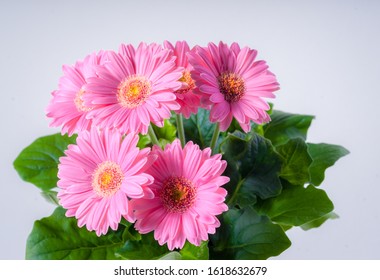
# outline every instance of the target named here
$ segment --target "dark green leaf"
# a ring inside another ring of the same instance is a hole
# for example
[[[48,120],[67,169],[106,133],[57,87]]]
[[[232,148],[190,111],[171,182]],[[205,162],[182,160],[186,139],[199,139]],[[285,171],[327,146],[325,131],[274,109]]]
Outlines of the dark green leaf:
[[[292,228],[292,226],[285,225],[279,224],[285,232]]]
[[[64,152],[69,144],[74,144],[77,136],[68,137],[67,135],[56,134],[39,138],[21,152],[14,162],[14,167],[22,179],[35,185],[45,191],[56,187],[58,179],[57,177],[59,158],[64,155]]]
[[[317,144],[308,143],[308,149],[313,161],[310,167],[310,171],[311,179],[310,181],[313,185],[318,186],[323,182],[325,175],[325,170],[329,167],[335,164],[337,160],[346,155],[350,152],[342,146],[327,144],[323,143]]]
[[[264,134],[266,138],[270,139],[275,146],[280,145],[286,143],[289,139],[293,139],[299,137],[306,140],[307,135],[307,131],[314,117],[309,115],[302,115],[286,113],[281,111],[273,110],[271,117],[271,122],[264,126]]]
[[[319,218],[332,211],[334,207],[333,204],[324,191],[313,186],[311,184],[306,188],[299,186],[292,186],[284,188],[279,196],[263,201],[259,209],[259,212],[264,213],[270,217],[272,221],[284,225],[295,226],[299,226]]]
[[[116,255],[124,259],[135,260],[143,260],[158,259],[169,253],[169,251],[166,245],[160,246],[154,238],[153,233],[149,233],[141,235],[139,239],[132,240],[127,240],[123,247],[117,251]]]
[[[122,238],[123,231],[125,228],[122,224],[116,232],[111,231],[106,235],[98,237],[94,232],[90,232],[85,228],[78,228],[76,218],[66,218],[64,208],[58,207],[51,216],[42,219],[35,222],[33,229],[27,240],[26,253],[26,259],[43,259],[47,260],[72,259],[116,259],[115,252],[122,247],[124,242]]]
[[[292,184],[297,185],[302,185],[310,181],[309,167],[312,162],[312,160],[308,152],[308,147],[304,140],[300,138],[294,138],[296,139],[291,139],[285,144],[276,147],[277,152],[282,156],[284,160],[284,164],[282,166],[280,177],[284,178]]]
[[[323,216],[322,217],[312,221],[305,224],[301,225],[301,228],[306,231],[307,230],[309,230],[313,228],[317,228],[323,224],[326,221],[330,219],[336,219],[340,217],[336,214],[337,213],[331,212]]]
[[[211,140],[216,126],[214,123],[210,123],[209,118],[209,111],[204,109],[200,108],[197,114],[192,114],[189,119],[183,119],[185,133],[186,137],[186,141],[192,141],[197,144],[203,149],[210,146]],[[222,135],[220,135],[216,145],[217,147],[222,138]],[[218,151],[218,148],[214,149]]]
[[[231,181],[225,186],[232,196],[229,203],[236,203],[241,206],[244,206],[255,203],[255,194],[264,199],[278,195],[281,191],[281,183],[279,179],[279,175],[281,168],[281,158],[275,151],[270,141],[259,135],[255,134],[244,134],[240,132],[236,132],[233,134],[229,134],[221,144],[220,146],[223,157],[227,160],[228,164],[225,175],[230,177]]]
[[[200,246],[196,246],[188,242],[186,242],[185,246],[180,250],[181,258],[181,259],[186,260],[205,260],[209,259],[209,255],[208,242],[202,242]]]
[[[268,217],[259,215],[251,208],[245,209],[231,209],[223,215],[221,228],[217,230],[216,234],[211,236],[214,246],[210,252],[212,259],[266,259],[272,256],[276,256],[289,247],[291,243],[280,226],[272,223]]]

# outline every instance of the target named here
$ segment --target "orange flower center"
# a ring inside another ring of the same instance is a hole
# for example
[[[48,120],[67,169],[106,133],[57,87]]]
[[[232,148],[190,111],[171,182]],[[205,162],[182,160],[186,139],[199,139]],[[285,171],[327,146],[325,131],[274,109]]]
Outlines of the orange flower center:
[[[163,187],[161,190],[159,195],[162,202],[167,211],[174,213],[184,213],[194,204],[196,196],[196,189],[191,181],[183,177],[171,177],[164,181]]]
[[[145,77],[139,76],[132,76],[127,78],[127,79],[120,83],[117,93],[117,98],[120,105],[127,108],[134,108],[144,103],[149,96],[151,92],[151,83]]]
[[[94,172],[92,178],[92,187],[96,194],[102,197],[109,197],[116,193],[120,189],[122,182],[124,178],[124,175],[119,165],[113,162],[109,161],[105,161],[98,165],[98,166]]]
[[[224,95],[225,100],[231,103],[231,102],[235,102],[239,101],[244,94],[245,92],[245,84],[243,79],[238,75],[234,73],[230,72],[223,72],[218,78],[219,88],[220,92]]]
[[[182,82],[182,87],[179,89],[175,91],[175,93],[184,94],[195,88],[195,83],[191,76],[190,72],[188,70],[184,70],[183,73],[182,77],[178,80],[181,82]]]
[[[77,93],[74,100],[74,103],[76,107],[79,112],[87,112],[92,110],[93,108],[85,106],[84,104],[83,95],[85,94],[85,90],[81,88]]]

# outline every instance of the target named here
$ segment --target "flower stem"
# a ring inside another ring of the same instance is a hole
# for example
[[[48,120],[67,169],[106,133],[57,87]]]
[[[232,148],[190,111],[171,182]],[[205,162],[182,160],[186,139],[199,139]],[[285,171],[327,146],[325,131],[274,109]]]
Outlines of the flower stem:
[[[245,180],[240,180],[235,189],[231,197],[227,203],[227,204],[229,207],[233,207],[234,206],[233,204],[235,201],[237,195],[244,181]]]
[[[220,129],[220,125],[221,124],[217,123],[213,134],[211,142],[210,147],[214,155],[215,151],[214,150],[218,139],[219,137]]]
[[[184,129],[183,120],[182,114],[178,113],[180,114],[176,114],[176,118],[177,128],[178,136],[180,140],[182,148],[184,147],[186,142]]]
[[[149,125],[148,132],[148,136],[149,134],[152,143],[156,145],[160,146],[160,144],[153,129],[152,125]]]

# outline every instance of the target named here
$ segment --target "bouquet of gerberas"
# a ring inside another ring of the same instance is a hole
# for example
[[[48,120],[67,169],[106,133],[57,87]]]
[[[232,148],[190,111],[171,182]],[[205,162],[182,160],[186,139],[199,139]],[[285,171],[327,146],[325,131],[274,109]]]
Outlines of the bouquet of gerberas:
[[[63,66],[63,74],[46,111],[53,127],[62,126],[62,133],[39,138],[20,153],[14,164],[21,178],[38,186],[43,195],[58,206],[51,216],[36,221],[27,242],[26,259],[263,259],[280,254],[291,245],[285,233],[290,227],[299,226],[306,230],[320,225],[328,219],[336,217],[332,203],[324,191],[318,187],[323,180],[325,170],[349,151],[337,145],[306,143],[306,136],[313,117],[308,115],[299,115],[273,110],[264,99],[273,97],[279,86],[274,74],[269,71],[265,61],[256,59],[257,51],[247,47],[241,48],[237,43],[189,47],[187,42],[165,43],[161,45],[141,43],[138,47],[122,44],[118,51],[102,51],[89,55],[72,66]]]

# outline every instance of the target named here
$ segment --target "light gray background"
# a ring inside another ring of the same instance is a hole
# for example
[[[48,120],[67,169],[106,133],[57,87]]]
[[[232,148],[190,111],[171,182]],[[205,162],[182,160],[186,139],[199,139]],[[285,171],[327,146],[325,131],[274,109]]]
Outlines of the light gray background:
[[[196,44],[203,45],[210,41],[238,42],[243,46],[247,45],[259,51],[259,58],[266,60],[278,78],[281,88],[274,102],[275,108],[290,112],[317,115],[309,133],[309,141],[341,144],[352,152],[327,172],[324,186],[333,201],[340,219],[328,222],[320,228],[305,232],[297,229],[287,232],[294,245],[276,259],[380,259],[379,174],[379,84],[380,64],[379,53],[380,1],[372,1],[181,1],[8,1],[0,0],[0,66],[1,94],[0,125],[1,129],[0,162],[0,211],[1,215],[0,248],[0,259],[23,259],[26,240],[35,220],[50,215],[54,207],[46,202],[33,185],[21,181],[13,168],[12,162],[23,148],[40,136],[55,133],[58,129],[49,128],[44,110],[50,99],[50,92],[56,88],[63,64],[71,64],[91,52],[103,49],[116,49],[120,43],[161,42],[165,39],[172,41],[185,39],[192,45]]]

